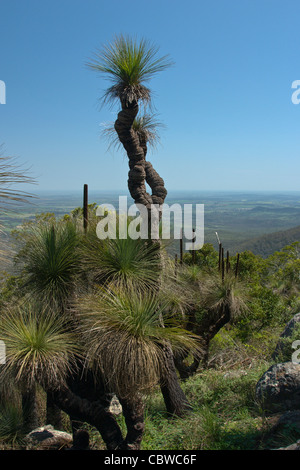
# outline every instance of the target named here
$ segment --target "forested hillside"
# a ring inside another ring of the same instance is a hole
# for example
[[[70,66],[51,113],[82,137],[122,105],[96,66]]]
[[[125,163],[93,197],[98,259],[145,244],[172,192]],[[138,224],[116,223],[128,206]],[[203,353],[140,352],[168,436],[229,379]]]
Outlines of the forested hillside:
[[[239,244],[236,248],[236,252],[241,252],[247,250],[251,251],[256,255],[260,255],[264,257],[267,257],[276,251],[280,250],[284,247],[300,240],[300,226],[298,226],[293,228],[286,230],[276,232],[254,238]]]

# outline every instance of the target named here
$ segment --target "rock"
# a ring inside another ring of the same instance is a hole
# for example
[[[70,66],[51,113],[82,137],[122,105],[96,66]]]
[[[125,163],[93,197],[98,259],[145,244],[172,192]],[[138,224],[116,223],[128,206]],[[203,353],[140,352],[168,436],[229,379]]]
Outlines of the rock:
[[[297,442],[286,447],[282,447],[275,449],[278,450],[289,450],[287,451],[294,450],[300,450],[300,440],[297,441]]]
[[[286,325],[286,326],[283,332],[281,333],[280,337],[273,354],[271,358],[275,360],[281,357],[279,356],[281,355],[285,355],[286,343],[285,339],[286,340],[292,337],[293,333],[294,333],[296,328],[300,326],[300,313],[296,313],[293,317]],[[300,336],[298,339],[300,340]]]
[[[25,437],[26,450],[63,450],[71,447],[73,439],[71,434],[61,431],[55,430],[52,425],[48,425],[36,429],[32,431]]]
[[[292,362],[286,362],[273,365],[265,372],[256,385],[256,398],[262,407],[267,412],[277,412],[291,410],[300,410],[300,364],[296,364]]]
[[[121,414],[122,412],[122,407],[120,403],[119,402],[118,398],[114,395],[110,403],[109,410],[112,414],[117,415]]]

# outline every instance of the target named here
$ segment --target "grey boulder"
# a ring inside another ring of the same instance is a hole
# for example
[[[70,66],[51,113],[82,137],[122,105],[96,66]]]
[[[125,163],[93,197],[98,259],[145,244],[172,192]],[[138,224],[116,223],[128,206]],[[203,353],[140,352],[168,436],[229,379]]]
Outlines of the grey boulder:
[[[264,373],[257,383],[255,393],[256,399],[265,412],[281,412],[289,410],[300,410],[300,364],[289,362],[274,364]]]

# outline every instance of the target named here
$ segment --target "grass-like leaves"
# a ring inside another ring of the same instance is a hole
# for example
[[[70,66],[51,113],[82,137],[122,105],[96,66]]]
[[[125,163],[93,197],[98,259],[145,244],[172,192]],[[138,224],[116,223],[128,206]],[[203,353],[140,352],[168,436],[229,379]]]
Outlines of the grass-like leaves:
[[[161,268],[160,247],[154,244],[149,244],[146,240],[140,239],[135,240],[128,237],[125,239],[116,238],[112,239],[99,240],[94,233],[89,236],[84,242],[81,258],[81,261],[85,271],[89,272],[95,281],[100,284],[114,283],[116,285],[134,285],[136,289],[147,288],[155,288],[158,282]]]
[[[51,310],[34,303],[28,302],[7,308],[2,312],[0,320],[0,338],[6,345],[6,362],[1,371],[1,377],[5,380],[5,374],[12,374],[18,382],[30,386],[36,381],[47,388],[59,386],[64,383],[66,377],[72,369],[75,356],[79,354],[79,349],[75,335],[71,332],[70,324],[66,324],[64,317],[52,314]]]
[[[108,289],[103,289],[82,299],[78,305],[79,316],[81,324],[81,332],[87,346],[87,356],[92,363],[96,363],[106,380],[109,387],[121,396],[130,395],[153,388],[163,376],[166,367],[164,347],[170,344],[175,351],[189,350],[196,354],[199,346],[194,335],[178,327],[171,317],[166,318],[167,302],[153,291],[148,290],[144,292],[133,289],[114,288]]]
[[[167,55],[158,58],[158,48],[145,39],[139,41],[126,36],[121,35],[116,37],[113,41],[96,52],[93,58],[87,64],[88,67],[107,76],[113,85],[108,89],[103,97],[104,101],[111,100],[120,99],[127,104],[141,100],[145,102],[150,102],[150,91],[144,84],[154,75],[170,66],[171,63]]]
[[[22,250],[19,254],[19,260],[24,263],[24,270],[26,285],[32,294],[48,303],[55,304],[60,309],[64,308],[70,297],[76,284],[76,276],[78,269],[78,254],[77,250],[78,242],[78,236],[75,225],[71,222],[57,223],[51,221],[38,224],[31,227],[26,235],[24,235],[26,242]]]

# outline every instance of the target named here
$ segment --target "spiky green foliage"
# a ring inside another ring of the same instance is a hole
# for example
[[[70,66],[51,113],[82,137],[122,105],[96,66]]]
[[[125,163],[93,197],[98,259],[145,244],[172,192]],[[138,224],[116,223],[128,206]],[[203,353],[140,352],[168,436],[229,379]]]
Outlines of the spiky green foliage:
[[[191,285],[197,286],[203,279],[203,271],[200,266],[196,264],[186,265],[188,264],[184,264],[180,267],[179,274],[180,280],[188,285],[193,286]]]
[[[147,288],[155,288],[158,281],[161,268],[161,261],[159,255],[159,246],[154,244],[149,244],[146,240],[140,239],[135,240],[129,237],[125,239],[119,239],[121,238],[100,240],[95,233],[90,233],[84,242],[82,251],[81,260],[83,267],[93,278],[98,283],[103,284],[112,283],[116,285],[134,285],[136,289]]]
[[[9,156],[4,156],[3,153],[2,145],[0,145],[0,200],[1,210],[5,210],[9,204],[17,202],[18,203],[27,201],[34,196],[33,195],[21,190],[15,189],[15,185],[22,184],[31,184],[35,183],[34,179],[28,175],[28,171],[20,166],[17,162],[16,158]]]
[[[164,125],[156,119],[156,115],[151,115],[146,113],[142,115],[138,115],[133,122],[132,129],[136,132],[140,139],[140,141],[144,141],[151,146],[155,146],[158,140],[158,134],[157,129]]]
[[[108,77],[112,84],[103,97],[104,101],[109,100],[121,99],[127,104],[141,100],[145,102],[150,102],[150,91],[143,83],[147,81],[154,75],[170,66],[171,62],[166,55],[162,57],[157,57],[158,48],[145,39],[137,40],[133,39],[128,36],[118,35],[109,45],[104,45],[102,49],[97,51],[91,61],[87,63],[88,67]]]
[[[234,320],[248,310],[248,304],[250,299],[249,294],[249,290],[246,284],[238,279],[231,273],[226,274],[224,278],[218,273],[211,272],[204,277],[202,282],[199,285],[202,301],[202,306],[211,316],[215,315],[217,318],[227,309],[230,314],[231,320]]]
[[[16,210],[16,205],[22,203],[30,201],[34,196],[27,192],[16,189],[16,186],[22,184],[31,184],[35,183],[34,179],[28,175],[27,170],[18,165],[16,158],[9,156],[4,156],[3,153],[2,145],[0,145],[0,207],[2,214],[9,210]],[[7,241],[4,237],[0,239],[0,262],[4,265],[8,264],[12,257],[12,252],[7,247]],[[2,235],[3,229],[2,225],[0,223],[0,235]]]
[[[168,306],[166,301],[150,290],[143,292],[133,289],[121,289],[113,288],[99,291],[84,298],[77,304],[81,325],[80,329],[88,349],[87,354],[89,359],[99,367],[110,388],[121,396],[128,395],[151,389],[164,376],[166,365],[164,347],[171,344],[174,350],[191,350],[195,355],[198,348],[194,335],[178,327],[172,318],[165,315]]]
[[[3,442],[13,444],[17,444],[22,442],[24,436],[22,431],[23,425],[23,417],[21,408],[17,405],[13,403],[6,403],[0,407],[0,440]]]
[[[160,296],[165,300],[168,312],[175,318],[178,324],[185,325],[188,319],[189,313],[200,300],[200,295],[199,290],[193,279],[189,277],[187,278],[182,274],[186,272],[186,266],[177,267],[176,273],[173,260],[167,258],[163,264],[162,281],[160,287]]]
[[[47,388],[56,387],[64,383],[66,377],[72,369],[75,362],[75,356],[80,355],[78,340],[70,328],[70,323],[66,323],[64,317],[55,315],[47,309],[39,305],[26,302],[15,306],[8,307],[1,313],[0,324],[0,338],[6,345],[6,361],[0,372],[0,379],[5,380],[6,375],[15,377],[16,381],[29,387],[36,381]]]
[[[71,221],[59,222],[51,221],[37,224],[30,227],[24,238],[26,243],[23,248],[19,253],[18,260],[23,263],[24,269],[25,284],[31,294],[60,309],[64,308],[73,292],[76,284],[76,277],[78,270],[79,255],[77,249],[79,242],[76,226]]]

